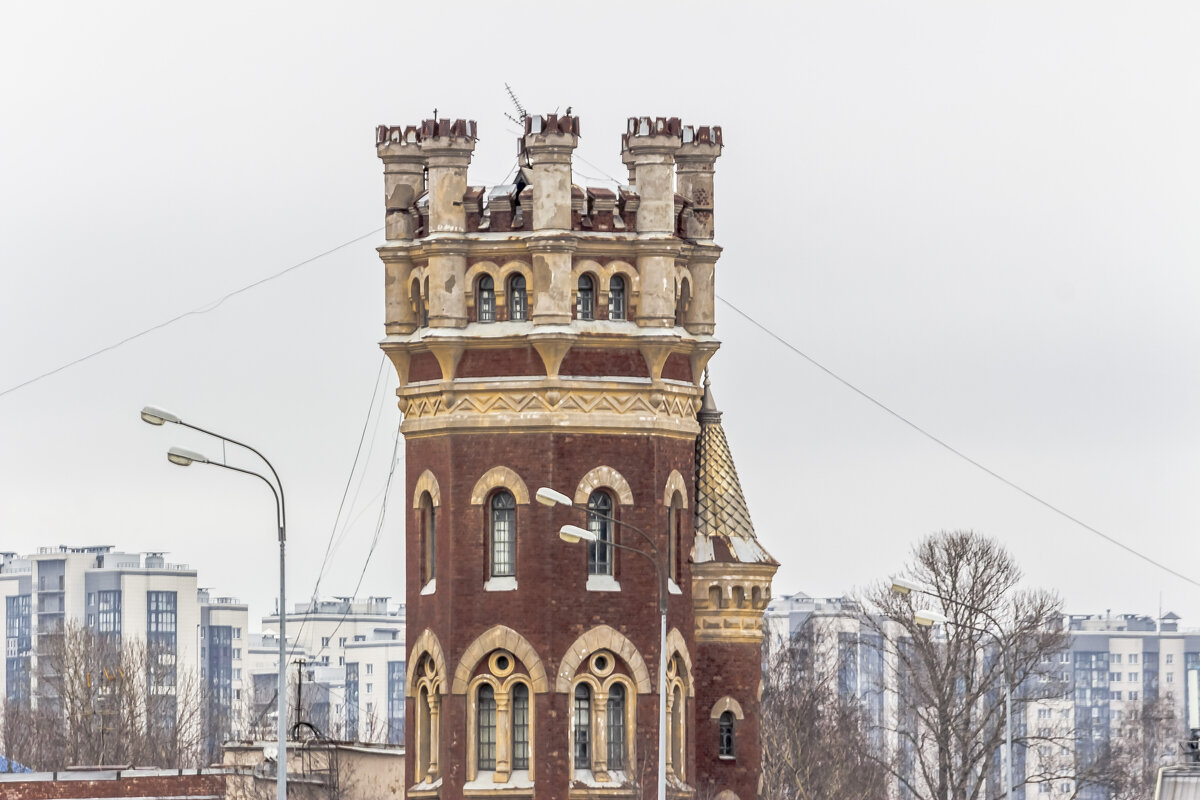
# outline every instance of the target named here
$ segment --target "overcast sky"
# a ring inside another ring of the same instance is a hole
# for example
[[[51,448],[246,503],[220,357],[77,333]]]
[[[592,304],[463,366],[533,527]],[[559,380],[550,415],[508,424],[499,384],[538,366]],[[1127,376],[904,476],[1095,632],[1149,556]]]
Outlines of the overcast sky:
[[[469,183],[500,184],[514,165],[516,126],[507,120],[507,81],[533,114],[572,108],[583,119],[575,182],[602,186],[624,176],[618,142],[627,115],[670,115],[723,126],[726,149],[717,166],[718,294],[861,390],[1034,494],[1192,578],[1199,579],[1200,261],[1200,7],[1193,3],[980,3],[826,0],[785,4],[283,3],[9,3],[0,30],[0,392],[383,226],[382,168],[373,147],[376,124],[413,124],[432,114],[478,119],[480,135]],[[218,455],[212,442],[176,427],[150,428],[137,415],[148,402],[258,447],[276,464],[289,497],[290,597],[309,596],[347,484],[346,519],[321,595],[351,594],[371,546],[398,418],[390,365],[371,407],[384,329],[380,232],[219,305],[0,398],[0,551],[65,543],[165,551],[200,570],[201,583],[250,601],[252,618],[273,609],[276,549],[269,496],[259,482],[209,467],[172,468],[163,455],[173,443]],[[1160,603],[1200,626],[1200,589],[1140,561],[967,464],[824,374],[720,304],[712,382],[761,542],[782,562],[774,592],[835,596],[897,571],[920,535],[968,527],[1004,541],[1035,585],[1059,589],[1070,612],[1157,613]],[[397,484],[360,592],[402,598],[402,484]],[[350,476],[363,426],[369,450]]]

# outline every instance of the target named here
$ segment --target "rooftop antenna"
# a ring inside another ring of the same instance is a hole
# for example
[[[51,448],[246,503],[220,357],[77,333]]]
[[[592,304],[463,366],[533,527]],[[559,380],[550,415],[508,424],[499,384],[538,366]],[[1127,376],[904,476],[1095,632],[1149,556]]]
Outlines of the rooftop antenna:
[[[528,116],[528,113],[517,97],[514,91],[508,83],[505,83],[505,89],[518,115],[517,117],[507,113],[505,113],[506,118],[523,128],[525,120]]]

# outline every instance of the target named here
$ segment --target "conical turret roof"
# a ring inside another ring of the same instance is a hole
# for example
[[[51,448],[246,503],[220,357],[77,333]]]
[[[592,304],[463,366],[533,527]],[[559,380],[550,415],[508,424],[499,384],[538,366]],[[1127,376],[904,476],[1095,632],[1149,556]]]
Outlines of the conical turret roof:
[[[715,562],[739,562],[777,565],[776,561],[762,547],[757,540],[747,505],[721,421],[721,414],[714,402],[708,377],[706,372],[703,402],[697,417],[700,427],[696,448],[695,541],[692,554],[694,563]]]

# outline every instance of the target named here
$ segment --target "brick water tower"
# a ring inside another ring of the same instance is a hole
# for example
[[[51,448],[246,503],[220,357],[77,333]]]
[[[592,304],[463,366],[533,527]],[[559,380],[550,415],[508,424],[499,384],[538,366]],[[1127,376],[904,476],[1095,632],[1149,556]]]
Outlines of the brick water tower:
[[[576,186],[571,161],[581,128],[575,116],[525,118],[515,183],[491,187],[469,186],[467,172],[477,138],[475,121],[431,119],[418,126],[377,128],[377,149],[385,170],[386,242],[379,250],[386,272],[386,337],[381,345],[397,369],[406,451],[407,797],[655,798],[659,775],[659,731],[665,730],[666,795],[747,800],[759,792],[758,698],[761,678],[761,619],[777,564],[758,544],[705,376],[706,364],[719,347],[714,334],[714,274],[721,250],[713,241],[713,169],[722,147],[721,128],[684,126],[676,118],[631,118],[619,144],[629,183],[614,190]],[[571,543],[558,535],[565,524],[582,528],[588,537]],[[666,609],[666,653],[660,646],[661,603]],[[542,486],[559,500],[538,503]]]

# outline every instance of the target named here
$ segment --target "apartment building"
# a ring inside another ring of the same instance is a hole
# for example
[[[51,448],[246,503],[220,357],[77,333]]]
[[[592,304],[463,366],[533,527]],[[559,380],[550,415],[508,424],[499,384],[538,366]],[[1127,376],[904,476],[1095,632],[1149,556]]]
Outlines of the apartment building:
[[[0,553],[0,593],[6,642],[5,669],[0,677],[0,694],[7,702],[56,703],[56,664],[69,644],[68,635],[77,629],[89,629],[110,644],[108,657],[117,662],[121,649],[144,647],[148,688],[162,723],[173,725],[184,716],[180,701],[205,703],[202,715],[206,738],[214,742],[233,734],[235,677],[240,655],[233,634],[242,635],[248,621],[247,607],[230,598],[211,598],[208,591],[197,588],[197,571],[184,564],[167,563],[163,552],[128,553],[109,545],[77,546],[42,547],[32,554]],[[93,663],[97,691],[118,664]]]

